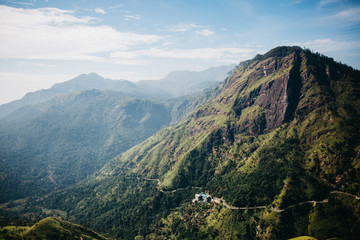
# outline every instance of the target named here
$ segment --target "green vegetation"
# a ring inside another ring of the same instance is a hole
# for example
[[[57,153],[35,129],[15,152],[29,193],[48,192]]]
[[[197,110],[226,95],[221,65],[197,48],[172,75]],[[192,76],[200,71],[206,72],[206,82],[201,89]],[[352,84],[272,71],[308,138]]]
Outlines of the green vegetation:
[[[33,225],[32,227],[18,227],[12,226],[2,227],[0,230],[0,239],[19,239],[33,240],[37,239],[46,240],[54,240],[58,239],[65,240],[79,239],[90,240],[104,240],[108,239],[92,231],[86,229],[78,225],[74,224],[54,218],[46,218]]]
[[[313,237],[305,236],[300,236],[302,237],[298,237],[289,239],[290,240],[318,240],[314,238]]]
[[[157,228],[155,233],[149,234],[155,239],[254,239],[254,234],[246,225],[246,221],[250,219],[249,214],[243,212],[230,210],[219,206],[208,205],[200,203],[195,205],[189,204],[183,204],[174,212],[161,220],[161,225]]]
[[[37,205],[50,209],[61,209],[67,213],[69,219],[120,239],[142,238],[153,239],[287,239],[299,236],[309,236],[319,239],[341,238],[353,240],[359,237],[360,203],[356,196],[360,195],[359,181],[360,117],[360,72],[335,62],[331,59],[297,47],[281,47],[240,64],[226,80],[211,94],[213,98],[194,111],[187,120],[174,126],[163,129],[148,139],[116,157],[101,169],[80,183],[64,191],[59,191],[37,200],[28,202],[29,209]],[[225,199],[227,203],[245,209],[229,209],[220,205],[190,204],[194,194],[208,189],[212,196]],[[256,205],[264,208],[253,209]]]
[[[2,178],[0,203],[15,199],[23,198],[35,195],[40,195],[75,184],[102,167],[108,160],[150,136],[163,127],[169,125],[171,121],[170,110],[163,104],[159,104],[149,100],[128,97],[121,93],[92,90],[68,96],[57,98],[45,103],[28,107],[13,114],[0,125],[0,134],[1,144],[0,149],[2,160],[0,166],[0,174]]]
[[[0,174],[2,178],[0,202],[4,202],[36,195],[41,195],[70,186],[82,180],[95,171],[100,169],[109,160],[147,138],[163,127],[179,122],[185,119],[200,105],[208,101],[211,97],[211,90],[201,95],[194,95],[159,101],[160,97],[149,97],[154,93],[148,93],[133,83],[125,81],[111,81],[94,74],[80,76],[67,82],[55,85],[53,88],[29,94],[28,104],[39,101],[43,103],[29,105],[21,108],[5,118],[0,119],[0,155],[3,160],[0,164]],[[218,76],[225,75],[227,67],[222,67],[208,70]],[[93,90],[82,91],[90,88],[121,90],[121,92]],[[206,71],[202,73],[189,73],[189,76],[195,75],[200,76],[209,75]],[[73,91],[77,92],[69,95],[60,96]],[[151,81],[153,85],[157,85],[156,81]]]

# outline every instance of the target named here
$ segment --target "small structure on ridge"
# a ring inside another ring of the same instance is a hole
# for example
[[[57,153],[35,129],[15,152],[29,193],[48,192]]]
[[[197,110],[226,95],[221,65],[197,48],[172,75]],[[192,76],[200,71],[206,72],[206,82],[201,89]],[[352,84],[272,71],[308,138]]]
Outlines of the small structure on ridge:
[[[206,192],[207,193],[202,192],[199,194],[195,194],[195,198],[191,201],[194,203],[199,202],[206,203],[210,203],[212,202],[212,198],[211,195],[210,195]]]

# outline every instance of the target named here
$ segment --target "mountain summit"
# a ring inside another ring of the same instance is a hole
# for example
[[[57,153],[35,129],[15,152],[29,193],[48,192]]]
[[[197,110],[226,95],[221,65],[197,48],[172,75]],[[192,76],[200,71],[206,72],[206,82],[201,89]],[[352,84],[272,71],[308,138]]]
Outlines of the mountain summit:
[[[359,200],[360,164],[360,72],[322,55],[297,47],[278,47],[265,54],[239,64],[225,81],[214,90],[212,100],[199,107],[189,119],[177,125],[163,129],[140,144],[121,154],[85,181],[66,191],[55,193],[43,199],[43,205],[47,208],[55,208],[68,212],[73,219],[82,224],[88,224],[98,232],[105,232],[119,238],[129,239],[139,235],[153,239],[175,238],[180,239],[282,239],[306,235],[321,239],[335,238],[354,239],[359,236],[360,204]],[[195,194],[207,190],[214,200],[211,205],[191,203]]]

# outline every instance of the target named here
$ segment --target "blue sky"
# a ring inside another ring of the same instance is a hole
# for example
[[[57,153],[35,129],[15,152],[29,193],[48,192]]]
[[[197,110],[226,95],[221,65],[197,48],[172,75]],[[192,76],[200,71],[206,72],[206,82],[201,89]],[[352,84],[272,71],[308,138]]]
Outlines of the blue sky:
[[[258,0],[79,0],[0,0],[0,104],[20,98],[27,92],[50,87],[55,83],[68,80],[80,74],[94,72],[112,79],[125,79],[133,81],[144,79],[160,79],[170,71],[181,70],[199,71],[214,66],[235,64],[281,45],[299,45],[332,57],[336,60],[360,69],[360,1],[342,0]]]

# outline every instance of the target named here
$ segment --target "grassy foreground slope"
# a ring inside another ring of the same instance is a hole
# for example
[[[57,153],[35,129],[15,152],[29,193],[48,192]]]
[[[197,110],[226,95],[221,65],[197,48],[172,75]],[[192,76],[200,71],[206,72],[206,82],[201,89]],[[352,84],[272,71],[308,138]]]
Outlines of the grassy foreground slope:
[[[335,237],[354,239],[360,235],[360,202],[355,196],[360,196],[360,124],[360,72],[324,56],[296,47],[279,47],[240,64],[226,80],[215,91],[215,98],[201,107],[185,122],[162,130],[142,143],[122,154],[86,181],[66,192],[59,192],[45,199],[44,204],[66,210],[77,222],[90,224],[92,228],[126,239],[139,235],[152,239],[172,238],[183,239],[220,239],[225,236],[230,239],[283,239],[307,235],[320,239]],[[267,208],[250,210],[230,209],[217,205],[205,207],[190,204],[194,193],[208,188],[212,195],[223,199],[232,206],[245,207],[263,206]]]
[[[31,240],[35,239],[44,240],[54,240],[58,239],[65,240],[81,239],[86,240],[104,240],[108,239],[96,233],[78,225],[50,217],[42,220],[30,227],[21,227],[9,226],[0,228],[0,239],[26,239]]]

